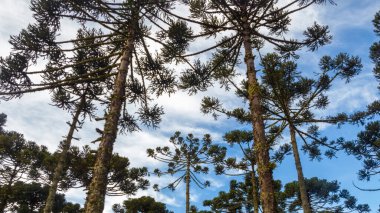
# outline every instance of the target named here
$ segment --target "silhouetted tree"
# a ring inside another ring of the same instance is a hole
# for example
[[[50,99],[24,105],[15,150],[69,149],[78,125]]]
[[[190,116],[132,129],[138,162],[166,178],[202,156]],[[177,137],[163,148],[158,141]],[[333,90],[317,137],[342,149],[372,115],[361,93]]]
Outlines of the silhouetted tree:
[[[10,205],[8,209],[13,212],[24,213],[33,213],[42,212],[44,207],[46,204],[45,202],[48,195],[49,186],[34,182],[30,183],[21,182],[19,181],[12,186],[12,190],[10,194],[10,199],[9,201]],[[52,207],[51,212],[56,213],[62,212],[80,213],[82,210],[79,204],[75,204],[68,202],[66,202],[64,194],[56,194],[55,199],[54,205]]]
[[[357,200],[354,196],[350,195],[349,191],[340,188],[338,181],[328,181],[324,179],[319,179],[315,177],[310,179],[305,179],[305,183],[308,194],[311,207],[313,212],[323,213],[328,212],[335,212],[339,213],[348,212],[354,212],[367,213],[371,211],[367,204],[357,204]],[[283,212],[298,212],[302,208],[301,204],[299,187],[297,181],[285,184],[284,190],[280,193],[279,198],[279,203],[283,210]]]
[[[179,173],[179,177],[173,182],[169,184],[166,188],[173,190],[182,182],[185,182],[186,186],[186,212],[190,212],[190,182],[192,181],[200,188],[204,188],[210,185],[210,181],[201,182],[195,173],[202,173],[206,174],[210,171],[207,165],[224,158],[226,149],[217,145],[212,145],[211,136],[207,134],[203,136],[202,142],[191,134],[187,134],[186,138],[182,137],[180,132],[177,132],[170,138],[171,148],[167,146],[163,147],[158,147],[154,149],[147,149],[148,156],[158,160],[167,164],[168,168],[167,171],[161,171],[155,168],[154,173],[159,176],[166,174],[174,175]],[[157,184],[154,188],[158,189]]]
[[[135,213],[139,212],[144,213],[173,213],[173,212],[166,209],[166,205],[165,204],[160,202],[156,202],[154,198],[147,196],[141,196],[143,197],[129,199],[124,201],[122,206],[119,204],[114,204],[112,210],[116,213]]]
[[[40,146],[33,142],[29,142],[25,140],[22,134],[15,132],[2,132],[0,135],[0,183],[1,187],[0,200],[0,212],[3,213],[8,204],[8,202],[12,193],[12,188],[17,181],[35,180],[38,179],[38,170],[42,165],[44,155],[42,153],[47,151],[46,147]]]
[[[1,134],[4,130],[3,127],[5,124],[7,119],[7,115],[3,113],[0,113],[0,132]]]
[[[377,177],[380,173],[380,122],[378,121],[368,123],[365,127],[365,130],[358,133],[356,140],[348,141],[344,142],[344,147],[347,153],[353,155],[359,159],[359,160],[363,160],[363,168],[359,171],[358,175],[360,180],[370,181],[371,177]],[[380,188],[376,189],[369,189],[369,191],[379,191]]]

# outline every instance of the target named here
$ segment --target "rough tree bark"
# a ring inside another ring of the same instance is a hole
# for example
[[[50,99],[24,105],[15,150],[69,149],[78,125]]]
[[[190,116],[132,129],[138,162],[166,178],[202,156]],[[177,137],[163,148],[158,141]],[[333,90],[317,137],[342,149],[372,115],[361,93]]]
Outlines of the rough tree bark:
[[[122,106],[125,99],[125,93],[126,79],[129,65],[130,65],[134,47],[135,29],[134,30],[135,25],[132,25],[123,53],[117,76],[115,80],[114,88],[109,107],[109,111],[106,117],[103,134],[98,150],[96,161],[94,168],[94,172],[86,199],[85,209],[85,213],[102,213],[104,208],[104,203],[107,187],[108,180],[107,179],[108,172],[113,150],[113,145],[117,135],[118,127],[118,123]]]
[[[276,213],[277,209],[274,190],[274,185],[272,171],[272,165],[270,161],[269,150],[270,146],[267,142],[265,136],[265,129],[264,122],[262,116],[263,110],[262,110],[260,93],[259,90],[259,84],[257,80],[255,67],[254,64],[254,57],[252,49],[252,43],[250,37],[250,27],[247,22],[247,18],[245,18],[245,22],[243,39],[244,39],[243,43],[245,51],[245,62],[247,67],[248,87],[248,97],[250,105],[250,110],[252,117],[252,121],[254,140],[254,148],[257,155],[258,174],[261,192],[261,198],[263,210],[264,213]]]
[[[62,150],[60,154],[59,153],[59,158],[57,166],[56,166],[50,188],[49,187],[49,192],[45,207],[44,208],[44,213],[51,213],[54,203],[55,196],[57,191],[59,181],[62,179],[63,171],[64,173],[64,168],[66,165],[66,161],[73,137],[75,130],[76,130],[80,115],[82,111],[86,101],[85,95],[84,94],[81,98],[80,102],[77,106],[76,111],[72,119],[72,123],[70,124],[70,128],[66,138],[63,143]]]
[[[252,165],[251,179],[252,189],[252,197],[253,201],[254,213],[259,213],[259,195],[257,183],[256,173],[254,169],[254,165]]]
[[[185,179],[186,183],[186,213],[189,213],[190,211],[190,159],[189,159],[190,157],[188,156],[187,164],[186,169],[186,175]]]
[[[297,144],[296,139],[296,134],[294,126],[291,123],[289,126],[291,139],[291,143],[293,151],[298,178],[298,182],[301,198],[302,206],[304,213],[312,213],[312,212],[307,192],[306,187],[304,176],[299,153]]]

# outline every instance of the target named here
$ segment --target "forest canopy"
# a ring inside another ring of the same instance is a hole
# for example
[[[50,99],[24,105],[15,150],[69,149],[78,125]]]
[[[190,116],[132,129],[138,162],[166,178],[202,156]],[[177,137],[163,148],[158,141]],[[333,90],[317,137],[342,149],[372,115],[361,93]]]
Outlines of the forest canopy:
[[[335,0],[294,0],[284,1],[262,0],[87,0],[34,0],[27,2],[20,0],[4,0],[0,15],[0,54],[0,212],[120,212],[249,212],[256,213],[307,212],[380,212],[379,194],[380,138],[379,104],[380,56],[380,3],[369,0],[354,2]]]

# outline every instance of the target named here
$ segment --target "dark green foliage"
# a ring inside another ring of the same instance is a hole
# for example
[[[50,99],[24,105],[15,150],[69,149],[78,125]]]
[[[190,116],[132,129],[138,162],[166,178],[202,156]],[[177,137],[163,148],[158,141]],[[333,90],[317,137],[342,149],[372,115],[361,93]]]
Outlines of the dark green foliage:
[[[4,187],[5,190],[10,190],[6,187],[11,187],[16,181],[29,180],[35,180],[39,178],[38,170],[42,167],[43,160],[43,156],[47,151],[46,147],[35,145],[37,144],[33,142],[29,142],[25,140],[22,134],[15,132],[4,132],[0,134],[0,177],[1,175],[0,183]],[[7,193],[2,194],[2,199],[7,199],[8,197]]]
[[[358,174],[360,180],[364,180],[369,181],[373,177],[377,177],[380,173],[379,167],[380,167],[380,121],[369,122],[365,127],[365,130],[358,133],[356,140],[350,141],[345,142],[344,146],[349,155],[350,153],[359,159],[363,161],[363,169],[360,170]]]
[[[341,149],[339,141],[327,141],[327,138],[321,137],[318,128],[317,123],[326,123],[339,124],[349,121],[348,117],[341,113],[336,116],[322,117],[316,117],[312,111],[325,109],[330,102],[326,93],[329,89],[334,81],[339,77],[347,81],[351,78],[359,73],[362,67],[359,57],[351,57],[346,54],[342,53],[333,58],[325,55],[320,61],[320,65],[321,71],[316,79],[307,78],[302,76],[297,70],[297,64],[293,61],[285,60],[280,56],[276,54],[269,54],[262,58],[263,75],[262,92],[264,100],[264,106],[269,121],[278,122],[285,122],[286,125],[291,125],[304,143],[302,149],[309,154],[311,159],[320,159],[322,154],[320,146],[327,148],[325,155],[332,158],[337,150]],[[288,144],[284,144],[275,154],[275,158],[282,159],[290,149]],[[307,131],[301,130],[300,126],[307,127]],[[280,127],[279,131],[282,131]],[[274,136],[280,136],[275,134]]]
[[[66,202],[68,203],[65,203],[63,210],[63,212],[68,213],[79,213],[83,212],[83,210],[80,206],[79,204],[74,204],[70,202]]]
[[[5,124],[7,119],[7,115],[3,113],[0,113],[0,133],[1,133],[5,130],[3,128]]]
[[[336,181],[328,181],[324,179],[319,179],[315,177],[310,179],[305,179],[307,191],[308,193],[312,209],[316,212],[320,213],[333,212],[335,213],[352,212],[368,213],[371,212],[369,206],[366,204],[357,204],[357,199],[353,196],[345,189],[340,189],[339,183]],[[279,193],[278,202],[283,210],[283,212],[298,212],[301,208],[301,203],[300,199],[298,182],[294,181],[286,184],[283,191]]]
[[[147,168],[144,167],[140,168],[128,167],[131,165],[127,157],[121,157],[116,153],[112,155],[110,170],[108,177],[108,181],[107,194],[111,196],[126,195],[133,195],[138,189],[146,189],[149,183],[145,178],[147,174]],[[70,150],[67,161],[67,169],[63,179],[59,187],[64,190],[75,187],[84,187],[88,189],[93,175],[92,168],[95,162],[97,152],[95,150],[91,150],[87,145],[80,150],[78,147],[73,146]],[[55,154],[49,158],[45,159],[45,172],[51,175],[57,163],[57,153],[53,153]]]
[[[190,178],[198,187],[203,188],[210,185],[209,181],[202,182],[197,178],[196,173],[201,173],[206,174],[210,171],[207,165],[224,158],[226,149],[217,145],[212,145],[211,136],[207,134],[203,136],[202,142],[191,134],[188,134],[185,138],[181,136],[181,132],[177,132],[170,138],[170,142],[174,148],[174,150],[167,146],[163,147],[158,147],[155,149],[147,149],[148,156],[154,158],[167,164],[168,167],[166,171],[160,171],[159,169],[155,169],[154,173],[159,176],[167,174],[174,175],[178,173],[180,177],[166,187],[164,187],[173,190],[183,181],[184,183],[187,172],[190,172]]]
[[[363,125],[367,119],[371,119],[375,116],[380,114],[380,105],[379,100],[375,100],[375,101],[368,105],[366,110],[357,112],[352,114],[351,116],[354,122],[355,123],[359,123]],[[370,48],[370,58],[374,64],[374,66],[373,73],[377,80],[380,80],[380,41],[376,41],[378,42],[373,43],[371,47]],[[374,32],[378,35],[376,36],[380,36],[380,11],[378,11],[375,15],[374,20],[373,18]],[[380,89],[380,86],[378,86],[378,89]]]
[[[369,120],[376,118],[376,115],[379,115],[380,107],[380,102],[376,100],[368,105],[366,110],[356,112],[351,115],[350,116],[355,124],[359,124],[363,125],[366,124],[365,130],[358,133],[356,140],[346,141],[341,140],[347,153],[354,155],[358,159],[363,161],[363,167],[358,173],[359,179],[362,180],[370,181],[371,177],[377,177],[380,172],[379,170],[380,160],[380,145],[379,141],[380,121],[374,121],[366,123]],[[375,42],[370,49],[370,57],[375,65],[373,72],[375,76],[379,81],[380,77],[380,42]],[[380,37],[380,11],[375,14],[374,20],[373,18],[374,32]],[[376,191],[380,190],[378,186],[376,189],[362,189],[365,190],[372,191]]]
[[[370,57],[375,65],[375,67],[373,71],[376,77],[376,78],[380,79],[380,43],[378,42],[376,42],[371,46],[370,51]],[[374,29],[375,27],[374,31],[379,37],[380,35],[380,10],[375,16],[374,21],[373,19]]]
[[[166,209],[166,205],[165,204],[160,202],[156,202],[154,198],[147,196],[142,196],[144,197],[129,199],[124,201],[122,206],[119,204],[114,204],[112,208],[115,213],[138,213],[136,212],[145,213],[173,213],[173,212]]]
[[[203,203],[204,206],[208,206],[214,212],[230,212],[239,213],[248,212],[252,212],[253,208],[252,199],[252,186],[249,180],[250,176],[246,176],[245,182],[239,182],[235,180],[231,180],[229,186],[229,191],[225,192],[223,191],[219,192],[218,196],[210,200],[205,200]]]
[[[216,81],[217,81],[227,89],[231,87],[236,87],[232,79],[237,76],[236,68],[242,61],[239,57],[242,49],[246,34],[249,38],[253,48],[258,49],[262,48],[265,42],[275,45],[276,48],[285,55],[295,55],[294,52],[303,47],[307,47],[313,51],[330,42],[331,38],[328,27],[315,23],[304,31],[304,39],[302,40],[284,38],[291,23],[290,15],[310,6],[316,4],[332,3],[334,1],[308,1],[296,0],[286,5],[278,6],[276,1],[223,1],[191,0],[184,3],[189,5],[192,19],[187,19],[184,17],[177,17],[200,26],[202,30],[197,37],[206,37],[204,38],[216,37],[221,32],[225,31],[232,32],[228,35],[219,37],[216,44],[190,55],[196,55],[210,51],[214,51],[211,60],[205,64],[201,64],[197,59],[191,69],[184,72],[180,79],[181,81],[180,88],[188,90],[190,94],[200,91],[204,91]]]
[[[306,185],[312,208],[315,212],[322,213],[337,213],[352,212],[367,213],[371,212],[369,206],[366,204],[357,204],[357,199],[344,189],[340,189],[339,183],[336,181],[329,181],[315,177],[310,179],[305,179]],[[211,212],[252,212],[252,204],[249,194],[252,186],[246,176],[245,182],[238,182],[234,180],[230,182],[230,188],[228,192],[219,192],[219,195],[213,199],[204,201],[204,206],[208,206],[211,208]],[[276,196],[279,212],[297,212],[302,211],[298,181],[290,182],[285,185],[283,190],[280,182],[276,180]]]
[[[179,52],[186,50],[188,40],[181,39],[181,34],[168,28],[172,25],[177,28],[176,22],[168,16],[161,16],[160,9],[170,10],[174,1],[137,0],[117,2],[105,0],[78,1],[74,0],[57,1],[33,0],[30,5],[36,22],[31,24],[17,36],[12,36],[10,42],[13,48],[10,56],[0,60],[0,97],[6,100],[21,96],[26,93],[44,90],[53,90],[53,100],[61,107],[65,107],[68,102],[72,101],[70,96],[72,91],[79,91],[82,96],[86,90],[89,100],[96,100],[107,105],[104,119],[106,120],[103,131],[99,131],[102,136],[95,141],[101,141],[98,158],[94,167],[94,177],[88,195],[87,202],[92,203],[86,206],[88,212],[102,211],[104,206],[104,192],[106,192],[106,178],[109,171],[113,145],[118,131],[118,125],[122,126],[121,131],[134,131],[139,130],[138,119],[142,124],[156,128],[161,119],[162,108],[156,105],[151,105],[152,95],[159,96],[166,92],[170,94],[175,91],[176,83],[172,70],[164,66],[165,60],[169,61],[172,54],[168,55],[164,61],[158,54],[154,55],[147,40],[160,44],[166,48],[175,50]],[[78,26],[78,36],[63,40],[59,33],[66,30],[61,27],[62,20],[68,18],[73,26]],[[166,39],[160,40],[151,36],[151,26],[152,22],[167,35]],[[39,59],[44,59],[46,66],[40,71],[30,70],[32,64],[40,64]],[[127,104],[134,104],[134,110],[127,109]],[[180,25],[181,29],[187,28],[184,24]]]
[[[49,186],[40,184],[36,182],[28,183],[17,181],[11,188],[11,193],[8,194],[10,198],[8,202],[8,210],[13,212],[24,213],[36,213],[41,212],[45,204],[48,194]],[[66,202],[64,194],[56,194],[54,205],[52,211],[54,213],[64,212],[71,213],[80,213],[82,210],[79,204],[75,204],[68,202]],[[0,185],[0,189],[4,188]]]
[[[119,63],[130,28],[135,31],[132,60],[129,68],[130,74],[126,88],[126,97],[129,102],[140,106],[136,112],[127,111],[125,105],[120,122],[123,131],[134,131],[139,129],[136,122],[140,119],[144,125],[156,127],[160,121],[160,117],[163,113],[161,107],[155,106],[150,106],[151,94],[159,95],[175,92],[176,82],[172,71],[164,66],[165,61],[170,61],[175,57],[180,57],[187,48],[192,32],[183,21],[176,21],[168,16],[160,16],[160,8],[168,9],[172,6],[174,1],[136,1],[117,3],[106,1],[92,1],[82,2],[73,0],[61,1],[32,0],[31,7],[37,23],[31,24],[17,35],[11,36],[10,43],[14,48],[9,57],[0,59],[0,66],[2,71],[0,75],[0,94],[3,99],[9,99],[21,96],[25,93],[44,90],[52,90],[52,101],[59,107],[71,109],[78,97],[86,91],[88,102],[88,114],[93,106],[90,101],[96,100],[108,105],[110,96],[109,92],[113,87],[114,76],[117,74]],[[74,22],[81,24],[75,38],[63,40],[59,35],[63,29],[61,23],[63,18],[69,18]],[[155,21],[158,16],[159,18],[155,25],[160,27],[159,39],[152,37],[150,28],[143,22]],[[148,40],[161,44],[163,48],[164,55],[153,54],[148,44]],[[29,65],[39,63],[38,59],[44,59],[48,62],[43,70],[31,70]],[[135,13],[142,15],[137,21]],[[168,27],[163,27],[164,23],[170,23]],[[36,78],[32,76],[39,76],[42,78]]]

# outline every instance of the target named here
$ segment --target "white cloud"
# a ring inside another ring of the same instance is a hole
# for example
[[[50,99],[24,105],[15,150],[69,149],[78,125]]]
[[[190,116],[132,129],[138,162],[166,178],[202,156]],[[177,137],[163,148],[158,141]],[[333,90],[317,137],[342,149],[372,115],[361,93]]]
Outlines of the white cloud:
[[[223,118],[216,121],[211,118],[200,113],[200,100],[205,95],[220,97],[227,107],[244,106],[240,99],[236,98],[232,91],[226,92],[217,86],[205,93],[200,93],[194,96],[189,96],[185,93],[178,93],[169,97],[165,96],[158,99],[157,103],[164,106],[166,113],[163,118],[163,122],[158,130],[150,130],[119,136],[115,144],[114,151],[126,156],[130,159],[132,166],[146,166],[150,168],[161,167],[163,164],[147,157],[145,149],[168,145],[169,136],[178,130],[185,134],[193,132],[198,138],[206,133],[210,133],[214,140],[218,142],[222,140],[223,128],[237,125],[231,121]],[[49,93],[39,93],[27,94],[20,100],[14,100],[0,103],[0,111],[8,114],[7,129],[19,131],[24,134],[26,138],[47,146],[49,150],[54,151],[62,137],[67,134],[68,127],[66,122],[70,120],[70,115],[66,112],[49,105]],[[346,1],[340,0],[337,7],[333,6],[321,6],[313,7],[292,16],[293,22],[290,36],[300,36],[303,30],[315,21],[329,25],[333,35],[339,34],[344,29],[365,28],[370,30],[370,21],[376,11],[380,7],[380,3],[372,0],[352,1]],[[348,86],[339,83],[329,93],[331,103],[326,111],[322,112],[331,113],[342,111],[352,112],[363,107],[378,97],[376,88],[377,84],[370,75],[364,75],[354,79]],[[10,52],[10,46],[6,43],[10,35],[16,34],[31,21],[31,13],[25,0],[2,0],[0,10],[0,55],[5,56]],[[152,196],[159,201],[175,207],[179,207],[184,204],[184,188],[183,184],[174,192],[157,193],[150,189],[146,191],[139,191],[135,197],[146,195]],[[82,139],[78,142],[74,142],[74,145],[81,146],[97,138],[98,134],[94,131],[96,127],[101,129],[103,124],[99,122],[87,122],[82,129],[76,135]],[[300,63],[308,65],[311,70],[316,69],[319,58],[318,54],[304,53]],[[82,189],[73,189],[65,193],[67,200],[84,203],[85,193]],[[69,22],[65,22],[61,38],[65,39],[76,33],[76,27]],[[110,212],[111,206],[115,203],[120,203],[128,197],[106,197],[106,212]],[[151,175],[150,179],[152,184],[157,183],[164,185],[172,181],[173,177],[158,178]],[[212,40],[204,40],[191,47],[192,52],[213,44]],[[227,184],[214,177],[204,177],[210,179],[213,187],[220,188]],[[191,201],[199,201],[198,195],[194,195]],[[333,45],[340,44],[340,41],[333,41]],[[285,135],[283,140],[287,142],[289,137]],[[184,68],[179,66],[176,71],[180,71]],[[94,149],[97,145],[90,144]],[[354,4],[359,6],[353,8]],[[204,58],[210,55],[205,54]]]

